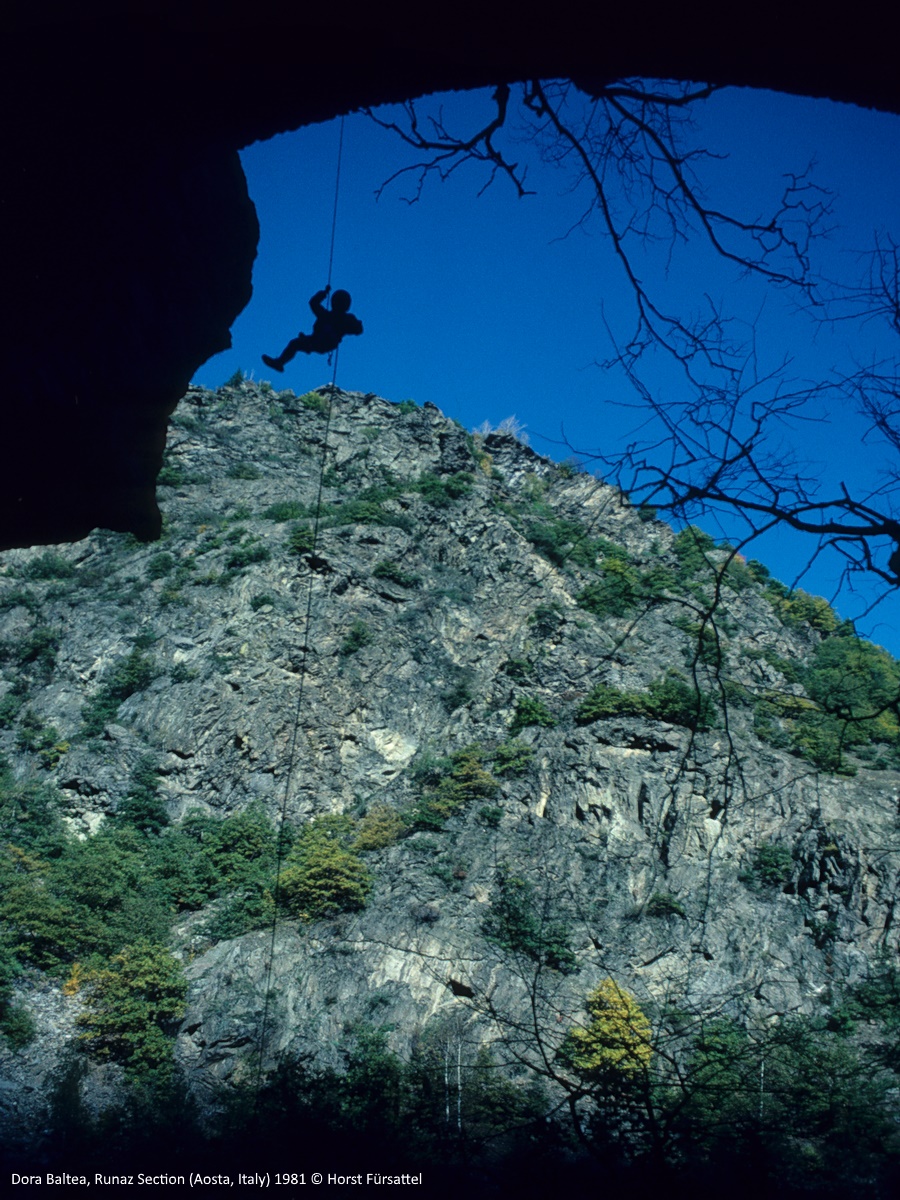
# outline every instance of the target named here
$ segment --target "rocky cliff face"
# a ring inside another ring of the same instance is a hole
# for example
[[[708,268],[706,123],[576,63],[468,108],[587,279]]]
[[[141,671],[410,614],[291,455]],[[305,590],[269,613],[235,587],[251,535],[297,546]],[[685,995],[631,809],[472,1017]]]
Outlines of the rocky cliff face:
[[[371,395],[320,392],[301,397],[242,382],[213,393],[190,390],[172,423],[161,492],[164,540],[146,547],[123,535],[97,532],[77,544],[2,555],[0,633],[5,656],[0,743],[14,779],[52,784],[68,828],[81,839],[107,827],[128,804],[139,763],[151,761],[169,820],[261,809],[299,835],[318,817],[343,813],[371,836],[355,843],[371,884],[364,904],[343,912],[289,907],[235,937],[216,936],[213,918],[224,900],[181,906],[171,939],[190,984],[175,1055],[207,1108],[256,1067],[309,1051],[329,1063],[348,1023],[388,1025],[393,1048],[406,1055],[433,1023],[458,1018],[482,1041],[539,1058],[541,1038],[556,1050],[599,980],[612,977],[651,1013],[671,1007],[753,1021],[826,1012],[884,949],[895,951],[898,794],[895,723],[878,708],[828,712],[821,671],[837,696],[850,669],[828,667],[820,647],[849,636],[822,602],[782,595],[761,569],[691,532],[676,534],[596,479],[542,458],[506,434],[474,438],[432,406],[396,405]],[[2,1116],[10,1135],[32,1130],[75,1040],[82,996],[30,968],[16,994],[39,1022],[39,1040],[0,1055],[8,1084],[30,1080],[33,1091],[3,1091]],[[112,1068],[94,1068],[81,1087],[94,1108],[102,1105]],[[862,674],[895,670],[887,656],[865,650]],[[528,1012],[541,1011],[542,1032],[527,1035]]]

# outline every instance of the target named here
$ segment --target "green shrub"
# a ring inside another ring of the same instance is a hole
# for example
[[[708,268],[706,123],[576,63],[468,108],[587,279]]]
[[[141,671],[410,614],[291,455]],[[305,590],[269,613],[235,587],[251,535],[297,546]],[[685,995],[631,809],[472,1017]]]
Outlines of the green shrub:
[[[642,593],[639,572],[621,557],[604,560],[599,580],[587,586],[577,597],[578,606],[598,617],[612,616],[624,617],[634,610],[642,599]]]
[[[605,1091],[616,1076],[627,1078],[645,1075],[653,1054],[652,1029],[649,1020],[631,995],[608,977],[588,996],[586,1006],[591,1019],[586,1026],[578,1026],[570,1030],[562,1049],[561,1057],[585,1078],[603,1082]]]
[[[765,842],[754,849],[749,867],[740,873],[739,879],[753,889],[781,887],[789,881],[793,867],[793,856],[791,851],[784,847]]]
[[[16,741],[17,748],[31,752],[36,752],[48,745],[46,727],[44,721],[36,714],[32,708],[27,707],[22,714],[17,732]]]
[[[187,985],[180,964],[163,945],[140,942],[126,947],[111,958],[108,966],[75,975],[75,985],[84,988],[86,1007],[76,1020],[84,1031],[80,1035],[81,1042],[92,1056],[122,1063],[129,1072],[138,1074],[170,1068],[177,1024],[184,1014]]]
[[[643,716],[701,731],[712,727],[716,715],[713,698],[696,687],[677,672],[671,671],[662,679],[651,682],[646,693],[623,691],[602,683],[595,686],[576,712],[576,723],[586,724],[615,715]]]
[[[266,519],[280,523],[299,519],[310,515],[306,505],[296,501],[284,501],[275,503],[266,508],[262,515]]]
[[[339,647],[339,654],[343,657],[348,657],[354,654],[373,641],[373,636],[365,623],[360,620],[354,620],[347,634]]]
[[[271,553],[267,546],[258,542],[241,545],[231,552],[226,561],[227,569],[235,571],[242,570],[251,565],[267,561],[271,558]]]
[[[241,462],[236,464],[229,468],[227,477],[238,480],[257,480],[263,477],[263,472],[252,463]]]
[[[825,711],[854,721],[869,718],[876,722],[883,713],[888,719],[878,732],[887,737],[898,735],[896,716],[888,711],[900,695],[900,664],[881,648],[850,636],[827,638],[817,646],[811,664],[800,674],[807,693]]]
[[[613,716],[622,715],[646,715],[645,697],[635,693],[623,691],[599,682],[576,710],[575,719],[578,724],[587,724]]]
[[[698,576],[708,576],[715,568],[715,561],[710,554],[716,548],[714,539],[696,526],[689,526],[677,534],[673,543],[673,550],[677,561],[676,574],[679,584],[687,584]]]
[[[399,402],[396,406],[397,411],[402,415],[407,415],[418,410],[418,406],[415,401],[409,399]]]
[[[302,830],[286,862],[280,881],[280,895],[291,912],[305,921],[330,917],[342,912],[363,909],[372,883],[365,866],[350,847],[354,824],[346,817],[326,816],[313,821]]]
[[[527,522],[525,528],[526,537],[539,552],[556,566],[562,566],[568,561],[587,569],[593,569],[605,540],[592,538],[584,525],[577,520],[555,517]]]
[[[69,579],[76,575],[76,567],[67,559],[57,551],[48,550],[27,564],[22,570],[22,576],[27,579],[43,580]]]
[[[14,688],[0,699],[0,728],[8,728],[14,724],[25,703],[24,695]]]
[[[147,563],[146,571],[149,578],[154,580],[163,577],[174,569],[176,564],[176,560],[172,554],[168,552],[160,552],[151,556]]]
[[[773,583],[766,588],[766,595],[773,608],[784,624],[793,627],[806,624],[824,634],[833,633],[839,629],[841,623],[839,618],[825,598],[811,595],[800,589],[789,592],[784,587]]]
[[[220,895],[230,890],[237,890],[254,885],[262,878],[267,881],[274,872],[276,855],[276,835],[272,823],[260,805],[252,803],[244,810],[219,818],[196,813],[189,814],[182,823],[181,831],[198,846],[204,875],[212,881],[210,895]]]
[[[0,994],[0,1033],[10,1048],[14,1050],[19,1050],[33,1042],[37,1033],[37,1026],[35,1020],[27,1009]]]
[[[577,597],[578,606],[600,618],[609,616],[625,617],[641,606],[665,600],[667,593],[677,589],[678,582],[675,573],[658,563],[640,572],[623,549],[610,544],[604,550],[604,558],[600,568],[600,578],[587,586]]]
[[[82,711],[82,732],[89,737],[99,736],[107,724],[114,720],[120,705],[134,693],[146,689],[157,675],[156,667],[152,660],[136,646],[127,656],[106,673],[103,682],[92,697],[85,701]]]
[[[478,822],[489,828],[494,829],[498,828],[502,820],[503,812],[502,808],[492,805],[485,805],[480,808],[477,815]]]
[[[116,819],[130,825],[144,833],[157,834],[169,824],[169,817],[164,803],[159,796],[159,772],[155,760],[149,756],[143,756],[137,763],[132,773],[129,791],[117,810]]]
[[[358,498],[335,505],[328,505],[323,507],[321,520],[324,527],[342,527],[355,524],[397,527],[408,531],[412,526],[411,519],[404,514],[389,512],[382,507],[381,500]]]
[[[109,828],[82,842],[63,836],[50,843],[42,841],[55,854],[44,857],[15,844],[8,845],[0,861],[0,917],[4,922],[17,956],[45,970],[56,971],[87,955],[98,954],[104,957],[117,952],[132,941],[147,937],[160,942],[167,937],[170,915],[165,893],[149,871],[144,839],[135,830]]]
[[[518,776],[525,773],[534,759],[534,751],[530,746],[516,740],[508,740],[497,747],[492,756],[492,765],[496,775]]]
[[[846,761],[845,754],[857,743],[858,729],[845,721],[823,713],[812,711],[801,715],[797,721],[790,722],[787,744],[792,750],[820,769],[827,771],[851,776],[855,774],[855,767]],[[777,739],[767,738],[775,745]]]
[[[15,650],[15,657],[22,666],[33,665],[42,677],[49,678],[54,668],[61,638],[59,632],[47,626],[38,625],[19,644]]]
[[[766,656],[791,682],[801,682],[810,699],[789,695],[761,697],[754,706],[757,734],[774,744],[787,745],[820,769],[852,775],[855,769],[845,761],[846,752],[862,752],[872,744],[887,748],[881,757],[886,763],[900,752],[900,727],[895,708],[900,689],[900,665],[885,651],[848,633],[838,633],[820,641],[806,665],[800,667]]]
[[[422,799],[404,815],[411,828],[438,831],[442,829],[446,821],[476,799],[492,800],[499,787],[498,781],[484,768],[484,754],[480,746],[473,745],[451,755],[448,759],[427,760],[413,769],[413,777],[422,781],[425,791]]]
[[[239,937],[249,932],[270,926],[275,918],[276,909],[272,887],[258,880],[254,886],[250,886],[226,897],[205,924],[205,933],[215,941]]]
[[[551,728],[557,725],[558,721],[540,699],[536,697],[524,696],[517,699],[514,713],[509,725],[509,733],[513,737],[528,726],[538,726]]]
[[[33,1041],[36,1031],[35,1023],[29,1012],[13,1000],[12,985],[17,977],[21,975],[22,969],[11,948],[0,940],[0,1035],[11,1049],[17,1050]]]
[[[391,581],[405,588],[417,588],[421,583],[421,578],[417,575],[405,571],[399,564],[392,560],[381,560],[372,571],[374,577]]]
[[[682,905],[672,896],[666,893],[656,893],[650,897],[645,909],[646,915],[650,917],[660,917],[677,916],[681,918],[686,918],[686,913]]]
[[[275,606],[277,602],[275,597],[269,594],[261,594],[251,598],[250,603],[251,609],[255,612],[266,606]]]
[[[723,648],[718,629],[710,622],[701,623],[679,615],[673,622],[674,626],[689,636],[690,643],[685,650],[685,661],[689,665],[696,661],[712,667],[722,666]]]
[[[675,671],[669,671],[664,679],[651,682],[648,689],[647,712],[653,718],[699,731],[707,730],[713,727],[715,716],[715,705],[712,698]]]
[[[560,607],[555,601],[548,604],[540,604],[529,617],[529,621],[533,626],[536,635],[541,638],[548,638],[554,636],[558,631],[563,619],[563,615]]]
[[[26,589],[15,587],[0,592],[0,612],[22,606],[33,613],[39,608],[40,602],[34,594]]]
[[[301,405],[305,408],[323,415],[328,413],[330,406],[330,401],[328,396],[315,391],[311,391],[303,395],[298,398]]]
[[[524,683],[528,681],[532,670],[533,664],[527,660],[521,659],[508,659],[501,665],[500,670],[516,682],[520,683]]]
[[[440,696],[442,704],[448,713],[452,713],[462,706],[471,702],[474,697],[473,687],[475,675],[473,669],[458,667],[452,665],[450,669],[451,680],[448,686],[442,691]]]
[[[437,507],[446,507],[455,501],[469,494],[474,477],[464,471],[447,476],[440,476],[430,472],[424,472],[413,487],[430,504]]]
[[[563,923],[551,919],[546,902],[542,903],[529,883],[521,877],[501,868],[496,894],[482,928],[484,934],[490,942],[514,954],[521,954],[564,975],[577,971],[577,960],[570,944],[571,934]]]
[[[290,551],[299,555],[310,553],[315,549],[315,535],[312,527],[307,523],[301,523],[292,527],[288,536],[287,544]]]
[[[371,806],[359,823],[355,840],[352,844],[352,849],[358,854],[384,848],[395,843],[406,831],[406,826],[400,813],[388,804],[376,803]]]

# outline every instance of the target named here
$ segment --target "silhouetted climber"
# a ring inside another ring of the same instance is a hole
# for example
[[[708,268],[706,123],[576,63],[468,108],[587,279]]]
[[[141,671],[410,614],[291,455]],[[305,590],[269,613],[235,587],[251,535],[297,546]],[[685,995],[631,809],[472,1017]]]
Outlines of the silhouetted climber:
[[[324,307],[323,302],[331,290],[329,285],[311,298],[310,307],[316,318],[311,335],[300,333],[291,341],[277,358],[262,354],[262,360],[268,367],[281,372],[286,364],[299,352],[329,354],[336,349],[344,336],[363,334],[363,325],[349,310],[351,302],[350,294],[342,289],[335,291],[332,296],[330,309]]]

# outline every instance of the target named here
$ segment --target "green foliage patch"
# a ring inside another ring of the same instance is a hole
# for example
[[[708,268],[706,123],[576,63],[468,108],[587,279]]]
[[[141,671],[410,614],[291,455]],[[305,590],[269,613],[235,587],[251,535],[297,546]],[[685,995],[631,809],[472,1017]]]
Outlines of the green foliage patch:
[[[35,558],[23,568],[21,573],[24,578],[34,580],[59,580],[72,578],[76,573],[76,566],[57,551],[48,550]]]
[[[651,1023],[633,997],[611,978],[607,978],[588,996],[586,1005],[590,1019],[586,1025],[574,1027],[568,1034],[561,1055],[579,1074],[603,1086],[617,1076],[638,1076],[646,1073],[653,1056]]]
[[[405,570],[395,560],[381,560],[376,565],[373,571],[374,578],[385,579],[402,587],[411,589],[419,587],[421,583],[421,577]]]
[[[143,756],[137,763],[132,773],[131,784],[128,793],[116,812],[116,819],[132,826],[141,832],[151,834],[159,834],[169,823],[169,817],[164,803],[159,794],[159,774],[155,759],[150,756]]]
[[[440,831],[448,819],[477,799],[488,800],[493,799],[500,785],[484,766],[484,752],[479,745],[475,744],[442,759],[430,759],[413,766],[413,776],[423,788],[422,798],[404,813],[410,829]]]
[[[687,915],[684,908],[676,898],[667,893],[654,893],[648,901],[645,910],[645,914],[650,917],[663,917],[676,916],[684,919]]]
[[[272,557],[269,548],[260,542],[253,540],[244,541],[228,555],[226,562],[227,569],[231,571],[240,571],[251,565],[268,561]]]
[[[397,842],[407,831],[407,827],[400,812],[388,804],[377,803],[370,806],[359,822],[352,848],[356,853],[364,853],[384,848]]]
[[[801,683],[809,699],[788,693],[767,693],[755,702],[756,731],[765,740],[788,747],[820,769],[852,775],[855,769],[846,754],[860,755],[872,746],[880,755],[880,766],[900,762],[900,722],[896,713],[900,693],[900,664],[882,649],[842,629],[817,644],[810,659],[803,665],[784,664],[787,681]]]
[[[779,888],[789,881],[792,872],[794,859],[791,850],[765,841],[754,849],[749,866],[740,873],[739,879],[753,890]]]
[[[132,695],[147,688],[157,675],[157,669],[152,659],[136,646],[129,654],[108,670],[96,692],[85,701],[82,710],[82,732],[89,737],[99,736],[107,724],[114,720],[120,705]]]
[[[489,941],[509,952],[522,955],[540,964],[567,975],[577,970],[577,959],[570,945],[571,935],[565,923],[552,918],[549,897],[539,897],[532,885],[521,876],[503,867],[498,875],[496,892],[489,912],[482,926],[483,932]]]
[[[412,487],[429,503],[435,507],[444,508],[469,494],[474,476],[465,472],[459,472],[449,475],[440,475],[430,472],[424,472]]]
[[[719,567],[712,553],[716,548],[716,543],[712,537],[696,526],[688,526],[675,536],[672,549],[676,560],[675,576],[677,583],[683,586],[700,577],[707,580]]]
[[[263,478],[263,473],[256,465],[246,462],[240,462],[231,466],[228,471],[228,477],[237,480],[247,480],[254,481]]]
[[[309,823],[299,833],[281,875],[280,896],[292,914],[309,921],[335,916],[339,913],[363,909],[371,886],[369,873],[353,848],[354,822],[346,816],[323,816]]]
[[[293,553],[299,555],[310,553],[315,549],[316,540],[313,528],[307,523],[303,522],[295,525],[290,529],[287,541],[288,548]]]
[[[491,757],[492,765],[495,775],[513,777],[522,775],[526,773],[534,759],[534,750],[529,746],[513,738],[498,745]]]
[[[576,711],[576,723],[586,724],[613,716],[643,716],[700,731],[711,729],[715,720],[715,704],[713,698],[676,671],[670,671],[661,679],[652,681],[644,693],[626,691],[601,683],[595,686]]]
[[[522,696],[517,699],[514,713],[509,725],[509,732],[512,738],[528,726],[537,726],[551,728],[557,725],[558,721],[539,697]]]
[[[588,529],[579,520],[550,516],[543,519],[525,521],[524,533],[536,550],[556,566],[561,567],[570,562],[586,569],[594,569],[606,541],[592,537]]]
[[[172,1051],[177,1025],[184,1013],[187,987],[180,964],[164,946],[142,941],[125,947],[111,958],[106,966],[73,975],[73,985],[85,992],[86,1007],[76,1020],[83,1030],[79,1039],[92,1056],[122,1063],[129,1073],[144,1076],[151,1072],[166,1072],[171,1069]]]
[[[339,653],[341,657],[349,657],[355,654],[364,647],[373,641],[373,635],[364,621],[357,619],[352,622],[348,632],[340,644]]]
[[[284,501],[275,503],[267,507],[262,514],[265,519],[280,523],[299,519],[309,516],[308,505],[295,501]]]

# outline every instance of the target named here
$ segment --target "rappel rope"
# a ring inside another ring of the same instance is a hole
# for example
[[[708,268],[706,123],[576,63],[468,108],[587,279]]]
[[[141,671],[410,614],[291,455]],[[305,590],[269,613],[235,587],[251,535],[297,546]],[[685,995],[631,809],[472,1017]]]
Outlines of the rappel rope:
[[[270,1019],[271,997],[282,871],[285,855],[285,836],[288,806],[297,753],[300,723],[303,710],[312,619],[312,606],[315,571],[309,567],[298,690],[291,736],[276,845],[276,871],[273,901],[274,905],[266,964],[263,1012],[258,1045],[258,1059],[254,1090],[254,1106],[258,1100],[263,1074]],[[337,386],[339,346],[328,357],[329,366],[333,363],[332,379],[328,389],[328,404],[319,467],[310,556],[314,558],[317,553],[325,471],[334,398]],[[339,137],[327,281],[329,290],[331,285],[340,187],[344,123],[341,116],[339,128]]]

